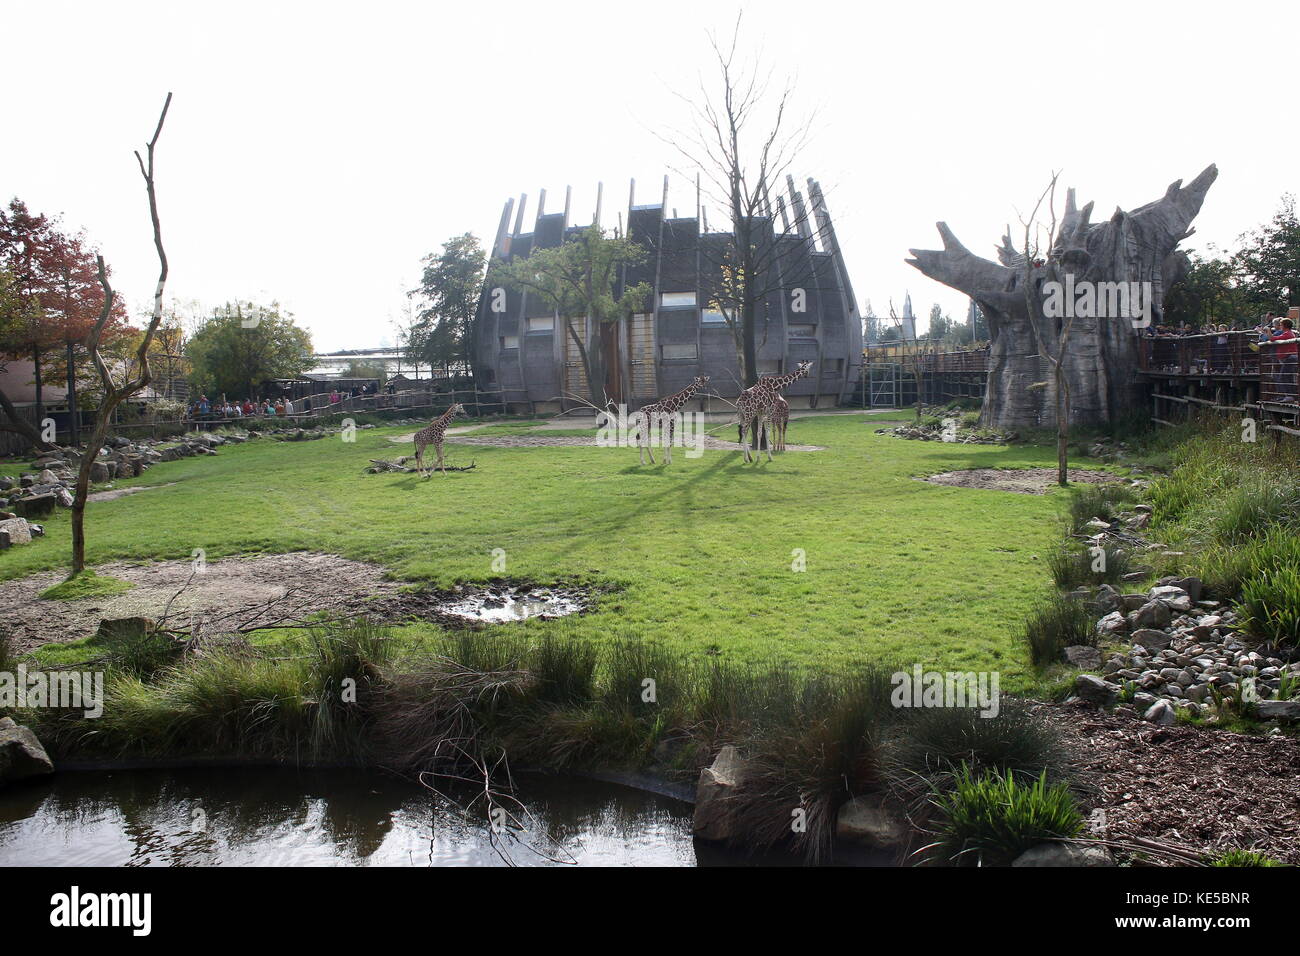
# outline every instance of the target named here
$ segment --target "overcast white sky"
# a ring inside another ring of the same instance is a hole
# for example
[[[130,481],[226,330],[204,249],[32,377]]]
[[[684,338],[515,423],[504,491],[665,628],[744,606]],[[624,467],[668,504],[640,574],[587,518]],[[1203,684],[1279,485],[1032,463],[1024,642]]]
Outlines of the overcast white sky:
[[[543,186],[552,212],[572,184],[575,221],[592,215],[596,181],[605,181],[605,224],[626,204],[629,177],[638,180],[638,202],[657,199],[665,170],[682,162],[652,131],[686,123],[686,108],[673,91],[691,91],[710,66],[706,29],[730,33],[735,4],[657,0],[652,3],[189,3],[1,1],[6,73],[0,191],[85,230],[109,261],[133,312],[148,305],[156,272],[144,194],[131,151],[148,139],[167,89],[176,94],[158,152],[158,190],[171,272],[168,295],[214,306],[230,298],[278,299],[311,331],[318,349],[371,346],[392,335],[425,254],[467,229],[490,244],[505,198],[528,192],[530,222]],[[1053,168],[1102,214],[1156,200],[1173,179],[1190,179],[1212,161],[1221,167],[1189,245],[1231,245],[1239,233],[1269,218],[1300,177],[1294,45],[1300,20],[1296,5],[1276,3],[945,3],[854,4],[745,2],[745,43],[797,78],[800,112],[818,111],[815,138],[796,171],[822,180],[858,296],[882,314],[909,289],[919,315],[935,301],[962,318],[966,299],[902,264],[908,248],[939,245],[933,222],[944,218],[971,249],[989,255],[1005,224],[1031,204]],[[693,184],[674,181],[668,205],[694,211]]]

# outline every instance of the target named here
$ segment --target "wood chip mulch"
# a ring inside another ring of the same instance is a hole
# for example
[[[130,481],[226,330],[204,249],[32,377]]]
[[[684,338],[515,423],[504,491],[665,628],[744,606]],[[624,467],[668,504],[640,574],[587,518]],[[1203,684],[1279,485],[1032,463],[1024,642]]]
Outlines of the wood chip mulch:
[[[1058,728],[1076,757],[1078,778],[1086,808],[1105,810],[1106,834],[1112,837],[1137,837],[1180,845],[1214,855],[1233,848],[1253,850],[1294,865],[1300,865],[1300,740],[1293,736],[1255,736],[1181,725],[1158,727],[1121,712],[1105,713],[1081,703],[1043,705],[1038,711]]]

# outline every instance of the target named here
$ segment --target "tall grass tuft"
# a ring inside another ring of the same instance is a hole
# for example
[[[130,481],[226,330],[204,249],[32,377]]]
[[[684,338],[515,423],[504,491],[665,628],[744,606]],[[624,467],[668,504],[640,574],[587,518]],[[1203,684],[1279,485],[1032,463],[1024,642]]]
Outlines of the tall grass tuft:
[[[891,772],[906,788],[917,779],[931,784],[967,765],[972,771],[992,770],[1022,778],[1033,778],[1046,771],[1050,780],[1063,780],[1069,775],[1070,755],[1059,734],[1048,722],[1032,714],[1025,702],[1012,697],[1003,697],[996,716],[984,717],[978,709],[959,707],[920,708],[910,711],[890,735],[888,755]]]
[[[1081,602],[1063,595],[1053,593],[1038,604],[1028,617],[1024,625],[1023,638],[1028,646],[1032,662],[1039,667],[1059,662],[1066,647],[1074,645],[1095,645],[1096,639],[1092,617]]]
[[[961,865],[1006,865],[1028,849],[1047,840],[1076,837],[1083,828],[1083,817],[1068,787],[1061,783],[1049,783],[1046,770],[1032,783],[1025,783],[1013,773],[994,770],[976,771],[964,765],[955,773],[953,789],[934,795],[934,805],[940,816],[939,839],[935,846],[942,859]]]
[[[1136,500],[1135,492],[1130,486],[1122,484],[1087,484],[1076,487],[1071,496],[1068,504],[1071,527],[1076,533],[1082,531],[1087,523],[1094,518],[1109,522],[1121,511]]]
[[[1088,549],[1068,540],[1048,556],[1047,563],[1057,588],[1064,591],[1105,583],[1114,584],[1120,583],[1125,575],[1136,569],[1131,552],[1111,542],[1101,544],[1102,554],[1095,555]]]

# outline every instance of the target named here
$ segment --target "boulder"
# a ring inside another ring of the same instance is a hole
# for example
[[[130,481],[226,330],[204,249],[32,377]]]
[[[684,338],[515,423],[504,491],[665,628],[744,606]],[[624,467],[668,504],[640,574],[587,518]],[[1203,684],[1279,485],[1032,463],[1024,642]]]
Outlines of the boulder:
[[[53,764],[45,750],[33,732],[25,726],[17,725],[10,717],[0,718],[0,786],[19,780],[53,773]]]
[[[1173,707],[1167,700],[1159,699],[1146,710],[1143,716],[1143,720],[1160,725],[1170,725],[1176,722],[1176,715]]]
[[[1179,588],[1186,592],[1192,602],[1200,602],[1203,591],[1203,584],[1200,578],[1194,577],[1184,577],[1170,576],[1159,579],[1158,585]]]
[[[111,477],[109,470],[105,462],[95,461],[90,465],[90,479],[92,483],[103,483],[109,481]]]
[[[1119,692],[1118,687],[1093,675],[1081,675],[1075,680],[1073,691],[1076,696],[1086,701],[1107,707],[1113,705],[1118,698]]]
[[[41,485],[58,485],[62,483],[60,477],[48,468],[45,468],[38,473],[36,484]]]
[[[1300,700],[1261,700],[1256,705],[1258,716],[1262,719],[1276,719],[1286,721],[1293,721],[1300,720]]]
[[[1160,585],[1149,590],[1147,599],[1152,602],[1158,601],[1167,605],[1170,609],[1185,612],[1191,610],[1193,601],[1190,595],[1182,588],[1169,585]]]
[[[839,839],[883,849],[903,850],[911,840],[911,829],[906,820],[889,805],[881,795],[874,794],[852,798],[840,808],[837,819],[836,835]]]
[[[1102,584],[1097,589],[1089,603],[1092,610],[1096,613],[1103,615],[1124,610],[1123,597],[1116,589],[1107,584]]]
[[[1084,645],[1075,645],[1064,648],[1065,659],[1074,667],[1085,670],[1096,670],[1100,668],[1102,663],[1101,651],[1097,648]]]
[[[1162,630],[1145,628],[1134,631],[1130,636],[1133,644],[1138,645],[1149,651],[1158,651],[1169,647],[1172,637],[1169,633]]]
[[[1139,609],[1130,613],[1127,619],[1130,629],[1163,628],[1169,625],[1172,617],[1170,607],[1164,600],[1150,600]]]
[[[0,521],[0,530],[7,534],[11,545],[31,543],[32,537],[31,526],[25,518],[18,517],[11,519]]]
[[[52,514],[57,506],[57,499],[54,493],[44,493],[20,499],[12,505],[14,512],[22,517],[31,518],[44,516]]]
[[[746,762],[734,746],[728,744],[720,750],[712,765],[701,770],[697,786],[696,801],[693,818],[693,831],[695,836],[703,840],[722,841],[739,836],[731,802],[744,782],[747,768]]]
[[[142,638],[157,630],[157,625],[155,621],[149,618],[138,616],[113,619],[101,619],[96,636],[99,639],[130,638]]]
[[[1102,635],[1112,635],[1128,631],[1128,623],[1123,614],[1117,610],[1106,615],[1097,622],[1096,631]]]
[[[1012,862],[1011,867],[1106,867],[1115,865],[1109,850],[1103,846],[1096,845],[1052,842],[1037,845],[1023,853]]]

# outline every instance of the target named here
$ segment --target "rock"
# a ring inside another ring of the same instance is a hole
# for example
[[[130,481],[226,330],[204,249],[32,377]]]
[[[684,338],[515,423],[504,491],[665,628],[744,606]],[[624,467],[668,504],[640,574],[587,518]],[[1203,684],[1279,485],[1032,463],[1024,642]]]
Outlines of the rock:
[[[1112,684],[1092,675],[1080,675],[1075,681],[1073,688],[1074,694],[1085,701],[1108,707],[1114,704],[1119,694],[1119,688]]]
[[[1261,720],[1274,719],[1288,721],[1300,720],[1300,700],[1263,700],[1256,703],[1257,713]]]
[[[1167,605],[1170,609],[1185,612],[1191,610],[1192,600],[1189,594],[1180,587],[1161,585],[1148,590],[1148,600],[1153,602],[1159,601]]]
[[[149,618],[138,616],[113,619],[101,619],[96,635],[97,638],[111,640],[115,638],[138,638],[143,637],[157,630],[157,625],[155,621]]]
[[[20,499],[12,505],[14,512],[23,517],[29,518],[40,517],[52,514],[57,506],[56,496],[52,493],[44,493]]]
[[[90,481],[97,484],[109,481],[111,477],[107,466],[104,462],[96,461],[90,465]]]
[[[1105,846],[1067,843],[1044,843],[1033,847],[1023,853],[1012,862],[1011,867],[1100,867],[1113,866],[1114,862],[1109,850]]]
[[[1203,584],[1200,578],[1194,577],[1185,577],[1169,576],[1159,580],[1157,585],[1178,588],[1186,592],[1192,602],[1199,602],[1203,591]]]
[[[1130,628],[1134,630],[1149,628],[1163,628],[1169,625],[1171,618],[1170,606],[1162,600],[1151,600],[1136,611],[1131,612],[1127,618]]]
[[[904,818],[889,806],[880,794],[852,798],[840,808],[837,819],[836,835],[839,839],[884,849],[904,849],[911,840],[911,830]]]
[[[57,485],[61,484],[61,479],[52,471],[46,468],[41,471],[37,477],[36,484],[41,485]]]
[[[1130,637],[1133,644],[1140,646],[1148,651],[1159,651],[1168,647],[1172,639],[1170,634],[1161,630],[1145,628],[1134,631]]]
[[[1170,725],[1176,722],[1176,714],[1171,704],[1165,700],[1158,700],[1143,714],[1143,720],[1161,725]]]
[[[17,725],[10,717],[0,718],[0,786],[19,780],[53,773],[53,764],[45,750],[33,732],[25,726]]]
[[[24,518],[18,517],[0,522],[0,531],[7,533],[10,545],[29,544],[33,538],[30,523]]]
[[[74,496],[67,488],[61,488],[54,493],[60,507],[69,508],[74,504]]]
[[[1125,609],[1122,595],[1108,584],[1101,584],[1089,602],[1092,610],[1099,614],[1107,614]]]
[[[701,839],[719,841],[730,839],[738,835],[730,803],[744,783],[747,765],[735,746],[727,745],[720,750],[712,765],[701,770],[697,786],[696,801],[693,817],[693,833]]]
[[[1099,649],[1085,645],[1074,645],[1064,648],[1064,654],[1068,662],[1075,667],[1086,670],[1095,670],[1100,668],[1102,663],[1101,653]]]
[[[1112,635],[1128,631],[1128,623],[1123,614],[1117,611],[1106,615],[1097,622],[1096,629],[1097,633],[1103,635]]]

